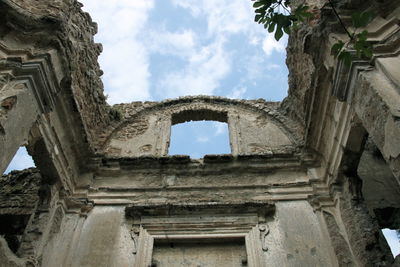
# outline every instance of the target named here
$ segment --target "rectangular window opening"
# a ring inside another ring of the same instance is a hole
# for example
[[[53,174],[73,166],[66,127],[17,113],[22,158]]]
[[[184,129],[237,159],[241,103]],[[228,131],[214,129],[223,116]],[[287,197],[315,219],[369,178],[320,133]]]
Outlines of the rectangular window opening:
[[[224,122],[212,121],[191,121],[189,122],[176,124],[171,127],[171,134],[169,151],[169,155],[188,155],[192,158],[198,159],[203,157],[207,154],[230,154],[231,150],[229,136],[228,124]]]

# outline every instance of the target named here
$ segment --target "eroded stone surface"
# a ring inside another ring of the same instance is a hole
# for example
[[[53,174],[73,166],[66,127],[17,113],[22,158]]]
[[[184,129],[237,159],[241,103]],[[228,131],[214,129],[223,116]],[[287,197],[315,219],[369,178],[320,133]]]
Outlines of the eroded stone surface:
[[[223,239],[227,248],[240,256],[240,265],[257,266],[388,266],[394,262],[380,233],[380,227],[400,228],[399,212],[400,150],[398,51],[400,9],[398,1],[364,1],[346,0],[334,1],[345,23],[350,23],[346,16],[355,10],[374,9],[375,17],[368,26],[369,40],[374,42],[374,57],[369,61],[356,59],[351,66],[345,66],[331,56],[330,48],[334,40],[346,38],[325,0],[306,0],[316,16],[291,33],[288,46],[289,95],[282,103],[259,100],[235,100],[210,96],[185,97],[157,102],[135,102],[108,106],[105,101],[97,58],[103,48],[92,41],[97,26],[76,0],[0,0],[0,169],[4,170],[19,146],[26,145],[40,172],[29,169],[0,178],[0,216],[7,215],[0,230],[11,230],[0,238],[0,266],[148,266],[156,262],[172,261],[177,253],[165,248],[161,258],[156,244],[168,244],[170,238],[181,244],[200,239],[198,250],[187,245],[177,246],[180,254],[188,249],[193,255],[189,258],[202,263],[208,258],[197,251],[213,251],[215,240]],[[171,125],[193,120],[213,120],[229,123],[232,155],[207,155],[202,159],[194,160],[185,155],[167,156]],[[245,251],[233,249],[238,240],[244,241]],[[218,259],[231,267],[232,257]],[[8,220],[12,228],[4,227]]]

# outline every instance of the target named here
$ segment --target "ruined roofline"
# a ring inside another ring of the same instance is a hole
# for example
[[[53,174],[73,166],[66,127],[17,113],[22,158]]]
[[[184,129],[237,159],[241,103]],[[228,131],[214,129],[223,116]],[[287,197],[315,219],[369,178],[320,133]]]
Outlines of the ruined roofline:
[[[318,166],[318,161],[316,155],[312,153],[304,153],[292,146],[283,148],[271,149],[270,153],[256,154],[241,154],[237,155],[227,154],[206,154],[202,159],[193,159],[186,155],[151,156],[129,157],[96,157],[91,159],[90,165],[93,170],[100,168],[112,172],[118,169],[124,169],[128,170],[135,169],[140,170],[150,168],[154,169],[171,167],[172,168],[180,168],[184,166],[192,168],[202,168],[206,166],[213,168],[218,165],[225,166],[232,168],[245,165],[249,167],[270,169],[275,169],[293,167],[291,168]]]
[[[113,122],[112,127],[105,130],[102,135],[102,147],[106,146],[112,137],[122,129],[132,124],[138,123],[138,120],[142,120],[147,116],[157,116],[166,120],[170,120],[169,124],[172,125],[189,121],[206,120],[211,120],[224,122],[228,122],[227,112],[231,118],[235,114],[240,114],[244,112],[253,114],[261,119],[271,121],[284,131],[297,146],[301,146],[302,142],[302,126],[285,115],[285,111],[280,109],[280,102],[269,102],[262,99],[248,100],[232,99],[216,96],[207,96],[201,95],[199,96],[187,96],[174,99],[168,99],[158,102],[152,102],[148,101],[114,105],[112,109],[120,114],[121,120]],[[100,149],[98,153],[102,153]]]

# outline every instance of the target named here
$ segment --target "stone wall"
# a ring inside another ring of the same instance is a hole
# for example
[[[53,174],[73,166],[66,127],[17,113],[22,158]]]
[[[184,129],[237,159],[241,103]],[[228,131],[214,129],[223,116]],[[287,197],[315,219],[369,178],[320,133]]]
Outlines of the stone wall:
[[[34,168],[30,168],[22,171],[14,171],[6,175],[0,176],[0,214],[32,214],[35,209],[37,204],[39,200],[39,191],[41,183],[41,176],[38,170]]]
[[[343,30],[326,1],[306,1],[310,6],[320,8],[317,17],[293,33],[289,39],[287,60],[289,71],[289,96],[283,101],[282,107],[290,116],[306,126],[304,140],[306,147],[317,152],[321,160],[321,165],[310,172],[311,176],[327,185],[329,198],[323,195],[312,199],[316,209],[321,210],[330,234],[330,238],[338,258],[340,266],[371,266],[390,265],[392,260],[385,243],[381,242],[380,229],[384,225],[399,229],[400,225],[395,223],[398,217],[394,203],[398,199],[400,186],[398,174],[397,149],[400,143],[397,124],[398,112],[394,107],[400,104],[399,85],[394,67],[399,65],[398,54],[399,49],[398,36],[400,29],[398,25],[399,18],[399,7],[397,1],[365,2],[344,0],[334,2],[345,24],[349,25],[348,15],[357,10],[373,10],[376,18],[367,26],[369,40],[374,42],[374,55],[371,60],[355,59],[349,67],[334,59],[329,50],[337,38],[347,42],[347,38]],[[376,145],[377,149],[382,156],[379,160],[372,158],[367,148],[364,152],[366,138]],[[386,224],[377,225],[383,216]],[[387,62],[384,68],[381,62]]]
[[[110,107],[106,104],[103,92],[103,85],[100,79],[102,73],[96,60],[102,49],[101,44],[94,43],[93,36],[97,31],[97,24],[92,21],[89,15],[81,10],[82,4],[75,0],[53,1],[5,0],[0,2],[1,18],[2,29],[0,30],[1,44],[6,50],[6,54],[2,56],[4,61],[8,53],[12,54],[16,50],[19,57],[25,53],[31,57],[50,56],[51,61],[56,81],[57,88],[53,88],[70,97],[69,102],[79,114],[79,119],[82,123],[85,134],[90,146],[95,149],[99,135],[111,122]]]
[[[263,154],[288,147],[300,147],[302,127],[283,115],[279,111],[277,103],[267,102],[262,100],[254,101],[239,101],[216,97],[197,96],[199,97],[185,97],[174,100],[169,100],[158,103],[137,103],[122,105],[116,107],[123,115],[121,122],[109,136],[104,148],[104,153],[108,156],[118,157],[123,156],[135,157],[140,156],[167,156],[170,140],[171,125],[188,121],[205,120],[214,120],[228,123],[232,155],[245,154]]]
[[[41,197],[40,197],[42,178],[38,170],[33,168],[20,171],[14,171],[9,174],[0,177],[0,241],[1,245],[0,250],[0,265],[5,266],[25,266],[26,259],[22,259],[15,256],[20,250],[23,250],[24,242],[30,222],[39,204]]]
[[[396,1],[365,2],[346,0],[336,1],[342,14],[365,8],[376,9],[376,16],[369,27],[369,40],[374,41],[374,57],[370,60],[357,60],[349,67],[336,60],[329,53],[334,38],[345,38],[325,1],[308,1],[318,16],[291,34],[288,47],[289,95],[282,103],[273,103],[262,100],[233,100],[217,97],[196,96],[158,102],[136,102],[109,107],[105,102],[97,58],[102,46],[93,42],[96,26],[75,0],[44,1],[22,0],[0,0],[0,146],[6,152],[0,153],[0,169],[4,169],[20,145],[26,145],[40,171],[24,170],[0,179],[0,216],[10,216],[0,222],[9,222],[13,235],[0,239],[0,265],[12,266],[147,266],[157,259],[157,245],[172,239],[181,244],[187,239],[203,239],[207,242],[219,239],[244,242],[247,259],[240,260],[250,266],[282,265],[288,266],[388,266],[393,260],[379,231],[384,224],[398,229],[399,149],[398,104],[400,100],[398,69],[394,67],[399,57],[400,9]],[[229,123],[232,155],[207,155],[202,159],[167,155],[171,125],[192,120],[214,120]],[[382,157],[374,158],[367,141],[374,144]]]

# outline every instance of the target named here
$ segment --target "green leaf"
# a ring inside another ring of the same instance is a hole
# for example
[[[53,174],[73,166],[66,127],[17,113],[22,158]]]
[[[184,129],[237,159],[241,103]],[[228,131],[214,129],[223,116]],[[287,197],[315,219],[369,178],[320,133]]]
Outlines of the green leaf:
[[[264,9],[257,9],[256,8],[255,13],[265,15],[265,13],[266,13]]]
[[[263,16],[259,14],[258,13],[255,17],[255,22],[257,22],[262,19]]]
[[[373,17],[373,13],[371,12],[366,11],[362,13],[360,19],[362,21],[360,21],[362,25],[361,27],[364,27],[368,25],[371,21]]]
[[[350,66],[352,61],[352,57],[350,53],[347,51],[342,51],[338,56],[338,58],[339,60],[343,60],[345,65]]]
[[[340,40],[332,46],[331,50],[331,54],[334,55],[335,59],[339,54],[342,49],[343,49],[344,45],[344,43]]]
[[[356,38],[360,41],[366,41],[367,39],[368,32],[365,30],[360,33],[356,35]]]
[[[274,37],[275,37],[276,41],[279,41],[283,35],[283,32],[281,27],[277,27],[277,29],[276,29]]]
[[[370,59],[372,58],[373,54],[373,52],[371,48],[367,48],[363,50],[363,52],[365,56],[366,57]]]
[[[372,13],[367,11],[361,12],[356,11],[356,12],[353,13],[351,17],[352,17],[352,23],[355,28],[359,28],[364,27],[371,21],[372,17]]]
[[[352,21],[353,26],[357,28],[361,26],[359,26],[360,16],[361,12],[355,12],[351,15]]]
[[[255,8],[257,8],[264,5],[264,3],[260,1],[258,1],[254,3],[253,6]]]
[[[286,34],[290,34],[291,28],[288,26],[284,27],[283,28],[283,29]]]
[[[269,33],[272,33],[274,31],[275,27],[276,24],[273,22],[272,21],[269,25],[268,30]]]
[[[302,21],[303,21],[308,18],[312,17],[314,15],[310,12],[309,11],[309,6],[304,5],[300,5],[294,10],[293,14],[297,20]]]

